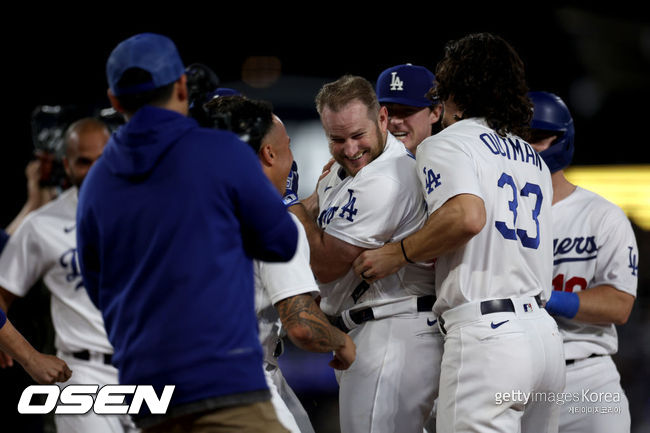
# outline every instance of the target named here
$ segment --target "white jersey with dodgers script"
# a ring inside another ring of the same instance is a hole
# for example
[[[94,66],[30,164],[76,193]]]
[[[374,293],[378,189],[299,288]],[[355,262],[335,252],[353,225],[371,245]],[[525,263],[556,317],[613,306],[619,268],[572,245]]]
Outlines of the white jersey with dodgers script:
[[[460,194],[469,194],[482,198],[486,211],[486,223],[481,231],[462,247],[439,257],[436,262],[436,301],[434,312],[439,315],[447,310],[468,302],[489,299],[541,295],[543,300],[548,300],[551,290],[549,284],[552,268],[552,247],[551,206],[553,194],[549,169],[529,144],[517,136],[500,137],[483,119],[473,118],[459,121],[423,141],[417,149],[417,172],[424,190],[430,215],[450,199]]]
[[[638,274],[638,250],[636,240],[629,220],[619,207],[593,192],[577,187],[575,191],[567,197],[553,205],[554,256],[553,289],[577,292],[601,285],[608,285],[636,297]],[[617,353],[618,343],[616,329],[613,324],[601,325],[583,323],[561,317],[556,317],[560,331],[563,335],[566,359],[582,359],[594,354],[603,355]]]
[[[386,243],[402,239],[419,229],[426,219],[426,207],[416,175],[414,158],[400,141],[389,133],[383,153],[353,176],[348,176],[338,163],[334,163],[329,174],[317,186],[321,213],[318,218],[318,224],[328,234],[355,246],[370,249],[378,248]],[[374,282],[360,298],[354,299],[352,294],[361,281],[352,268],[342,277],[330,283],[320,285],[322,298],[321,307],[326,314],[336,315],[352,307],[384,304],[413,295],[432,295],[434,291],[434,274],[431,266],[408,264],[397,273]]]
[[[273,305],[284,299],[301,294],[311,294],[316,296],[319,290],[310,266],[310,250],[304,228],[296,216],[290,212],[290,214],[297,226],[299,235],[296,253],[290,261],[286,262],[270,263],[259,261],[254,261],[255,305],[259,326],[259,336],[264,352],[264,360],[277,366],[277,362],[273,354],[280,336],[280,318]]]
[[[51,313],[55,334],[55,345],[58,350],[65,352],[75,352],[86,350],[109,354],[114,352],[108,340],[100,311],[92,303],[84,287],[77,262],[75,218],[78,198],[78,192],[75,186],[62,193],[60,197],[29,214],[10,238],[0,257],[0,285],[17,296],[25,296],[32,286],[41,278],[51,293]]]

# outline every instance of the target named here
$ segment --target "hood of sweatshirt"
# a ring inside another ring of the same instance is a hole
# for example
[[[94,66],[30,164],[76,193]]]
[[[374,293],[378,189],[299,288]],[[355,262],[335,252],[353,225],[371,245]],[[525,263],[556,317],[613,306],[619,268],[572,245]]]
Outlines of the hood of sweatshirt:
[[[198,123],[193,119],[174,111],[147,105],[138,110],[132,118],[112,135],[103,153],[102,157],[111,173],[121,177],[146,177],[153,169],[161,157],[178,139],[186,134],[189,129],[198,127]]]

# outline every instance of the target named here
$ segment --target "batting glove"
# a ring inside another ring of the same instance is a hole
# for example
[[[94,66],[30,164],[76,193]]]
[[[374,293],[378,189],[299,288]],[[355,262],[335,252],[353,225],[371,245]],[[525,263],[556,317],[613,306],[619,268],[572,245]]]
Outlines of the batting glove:
[[[297,169],[297,164],[294,160],[289,174],[287,178],[286,188],[285,193],[283,197],[283,201],[286,207],[288,207],[299,203],[298,194],[298,183],[299,177]]]

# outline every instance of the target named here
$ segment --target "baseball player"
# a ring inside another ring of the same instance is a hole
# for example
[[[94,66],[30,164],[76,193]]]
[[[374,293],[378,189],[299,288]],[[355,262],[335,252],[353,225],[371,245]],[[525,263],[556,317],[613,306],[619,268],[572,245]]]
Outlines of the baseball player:
[[[41,353],[33,348],[31,345],[12,324],[5,315],[4,311],[0,307],[0,349],[7,353],[12,357],[17,359],[33,380],[40,384],[51,384],[57,382],[64,382],[68,380],[72,373],[66,363],[62,360],[54,356]]]
[[[439,121],[443,106],[436,100],[428,99],[429,92],[433,86],[435,75],[425,67],[408,63],[391,67],[385,70],[379,75],[376,85],[376,92],[379,103],[387,108],[388,114],[388,129],[394,137],[403,142],[407,149],[414,155],[420,142],[439,130]]]
[[[531,113],[522,61],[509,44],[498,36],[483,33],[469,35],[446,45],[445,54],[436,70],[436,91],[444,105],[443,130],[420,144],[417,154],[417,170],[428,205],[429,218],[423,228],[400,242],[391,243],[382,248],[364,252],[355,262],[355,272],[378,278],[385,277],[409,262],[436,258],[436,302],[434,308],[441,330],[445,334],[435,428],[439,432],[557,432],[557,406],[542,399],[531,401],[531,395],[560,392],[564,385],[564,365],[561,338],[554,320],[540,305],[549,298],[552,254],[551,208],[552,188],[549,170],[530,145],[516,135],[526,132]]]
[[[380,104],[386,107],[388,114],[388,130],[394,137],[403,142],[406,148],[415,156],[418,145],[426,138],[439,131],[439,122],[442,112],[442,106],[431,91],[435,81],[435,75],[425,67],[408,63],[391,67],[382,71],[377,80],[376,87],[377,98]],[[425,425],[425,432],[430,433],[435,433],[435,404],[430,418]]]
[[[68,384],[118,384],[118,373],[111,363],[112,348],[108,340],[101,315],[91,302],[83,286],[76,255],[75,220],[78,190],[92,164],[101,154],[110,134],[106,126],[99,121],[91,118],[84,118],[70,125],[65,134],[66,153],[64,159],[64,167],[73,186],[65,191],[55,200],[30,213],[11,236],[0,257],[0,303],[2,308],[7,308],[17,296],[23,297],[41,277],[51,293],[51,312],[55,333],[55,344],[57,355],[69,365],[73,372]],[[133,425],[128,416],[98,416],[91,411],[84,415],[55,415],[55,423],[58,431],[71,433],[133,431]]]
[[[379,107],[374,89],[368,81],[360,77],[344,76],[338,80],[324,85],[315,100],[335,163],[317,185],[318,212],[303,204],[291,206],[290,210],[298,215],[305,226],[311,250],[311,264],[321,291],[321,309],[352,336],[357,348],[357,358],[350,368],[337,374],[339,385],[339,413],[342,432],[422,432],[424,423],[431,411],[437,393],[438,373],[437,366],[441,356],[441,338],[432,311],[434,274],[429,264],[411,264],[395,275],[367,284],[351,268],[352,261],[360,252],[404,237],[420,228],[426,217],[425,205],[414,170],[414,160],[403,144],[387,131],[388,115],[385,107]]]
[[[286,334],[297,347],[314,352],[335,352],[335,358],[332,363],[335,368],[346,369],[354,361],[355,347],[350,337],[330,324],[313,299],[320,293],[309,264],[310,255],[309,246],[304,229],[298,219],[291,213],[298,228],[299,236],[297,252],[289,262],[273,263],[254,260],[255,305],[259,326],[259,336],[264,352],[264,370],[272,397],[272,402],[282,424],[293,433],[313,433],[314,429],[305,410],[297,397],[284,378],[278,364],[283,346],[282,339]],[[251,100],[235,93],[222,93],[206,105],[210,117],[228,119],[228,124],[219,125],[236,133],[245,139],[259,157],[263,171],[279,192],[292,199],[285,204],[292,205],[297,201],[298,179],[297,169],[289,145],[290,139],[282,122],[272,111],[271,104]]]
[[[564,392],[568,397],[561,409],[559,432],[629,432],[631,423],[628,401],[620,383],[620,376],[611,356],[617,352],[618,343],[615,325],[622,325],[628,320],[636,296],[638,273],[638,250],[636,240],[629,220],[620,208],[602,197],[569,182],[562,171],[571,163],[574,150],[574,127],[572,117],[564,101],[556,95],[548,92],[529,92],[534,105],[530,142],[547,164],[552,173],[553,189],[553,291],[545,310],[554,315],[564,340],[564,350],[566,361],[566,385]],[[592,398],[593,395],[611,395],[609,399]]]

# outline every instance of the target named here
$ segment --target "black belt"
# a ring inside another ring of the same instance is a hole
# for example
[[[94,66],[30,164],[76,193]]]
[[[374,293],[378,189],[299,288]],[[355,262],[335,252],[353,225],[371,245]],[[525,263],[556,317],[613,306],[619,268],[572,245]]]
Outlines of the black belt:
[[[363,309],[355,310],[350,312],[350,318],[355,324],[359,325],[367,321],[375,319],[372,307],[368,307]],[[428,296],[422,296],[417,298],[417,312],[423,312],[432,311],[436,296],[430,295]],[[350,330],[345,324],[341,315],[331,318],[331,323],[344,332],[349,332]]]
[[[582,361],[582,360],[596,357],[603,356],[605,355],[597,354],[591,354],[591,355],[585,358],[577,359],[566,360],[566,366],[569,366],[573,364],[578,361]]]
[[[278,338],[276,345],[274,349],[273,356],[275,358],[279,358],[282,354],[284,350],[284,346],[283,341],[281,338]]]
[[[482,301],[480,304],[480,310],[482,315],[503,312],[515,312],[514,302],[509,298],[505,298],[501,299]],[[441,331],[446,334],[446,330],[444,327],[444,321],[441,315],[438,319]],[[541,308],[542,304],[540,296],[536,295],[534,298],[539,308]]]
[[[72,356],[77,359],[88,361],[90,360],[91,356],[90,352],[87,350],[84,350],[80,351],[71,353]],[[113,364],[112,363],[112,354],[103,354],[103,363],[109,365]]]

